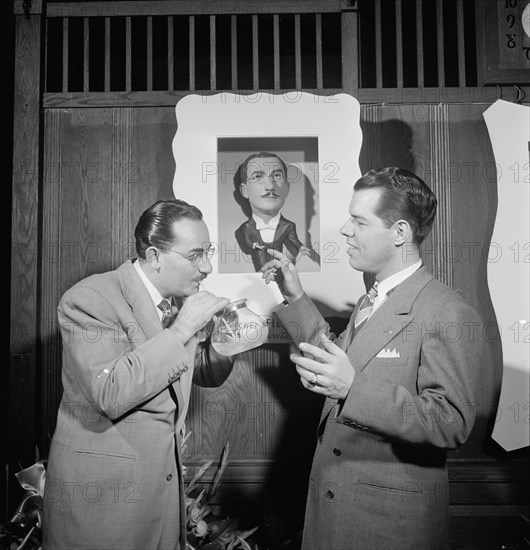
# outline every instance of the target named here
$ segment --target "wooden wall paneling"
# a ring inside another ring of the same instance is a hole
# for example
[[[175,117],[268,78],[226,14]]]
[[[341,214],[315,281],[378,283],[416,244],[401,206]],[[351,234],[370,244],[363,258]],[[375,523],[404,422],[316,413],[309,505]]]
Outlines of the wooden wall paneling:
[[[223,489],[217,500],[228,506],[244,502],[246,507],[255,509],[264,506],[275,516],[302,524],[307,486],[316,437],[316,429],[323,401],[321,397],[304,390],[294,367],[288,357],[288,345],[274,345],[252,350],[241,355],[237,360],[230,377],[221,388],[193,388],[186,429],[191,432],[184,460],[193,473],[208,459],[214,459],[214,464],[204,479],[210,481],[224,446],[229,442],[229,461],[223,479]]]
[[[43,298],[40,320],[42,329],[42,347],[41,397],[43,413],[41,417],[40,450],[43,456],[47,455],[50,437],[53,433],[62,389],[60,378],[60,338],[57,325],[56,308],[63,292],[86,276],[117,267],[128,258],[135,254],[134,239],[134,226],[141,213],[151,204],[161,198],[171,198],[174,167],[171,145],[176,126],[173,108],[136,109],[115,107],[106,109],[52,109],[45,111],[42,271],[41,294]]]
[[[112,214],[110,219],[112,240],[111,245],[111,267],[115,269],[130,255],[131,247],[131,221],[130,217],[131,203],[131,184],[135,177],[136,167],[132,160],[131,142],[132,124],[132,109],[115,107],[111,112],[113,132],[111,136],[110,163],[111,168],[109,186]]]
[[[446,104],[428,106],[430,156],[429,163],[429,170],[426,174],[426,181],[438,199],[437,213],[430,237],[431,249],[424,247],[424,260],[428,261],[427,255],[430,255],[431,266],[434,276],[441,282],[452,288],[453,282],[452,263],[447,261],[445,251],[452,241],[452,220],[451,187],[449,183],[449,132],[448,109]]]
[[[471,335],[463,331],[461,337],[483,338],[487,351],[487,363],[484,367],[493,373],[494,384],[498,387],[502,379],[502,350],[497,331],[497,323],[487,282],[487,263],[494,260],[500,254],[512,251],[498,251],[494,244],[490,245],[497,210],[497,177],[495,161],[487,129],[482,115],[490,104],[466,104],[448,106],[448,117],[450,136],[450,146],[447,178],[452,191],[451,203],[452,217],[452,239],[444,251],[444,261],[453,265],[453,283],[455,290],[463,295],[480,313],[485,324],[484,332]],[[454,454],[460,457],[472,457],[480,454],[480,442],[489,431],[495,418],[498,395],[493,391],[485,403],[479,404],[480,417],[467,445]],[[499,458],[508,455],[487,437],[484,450],[490,455]]]
[[[35,6],[32,17],[28,19],[23,15],[14,17],[14,34],[13,123],[14,132],[11,201],[10,330],[10,357],[9,366],[4,378],[8,387],[6,415],[4,419],[8,442],[4,465],[7,481],[8,501],[6,505],[10,512],[23,491],[13,474],[33,464],[36,456],[36,421],[37,413],[36,386],[38,375],[38,352],[36,344],[39,331],[38,320],[39,219],[40,211],[39,184],[42,160],[40,147],[41,131],[40,109],[41,87],[40,52],[42,23],[41,4]],[[22,9],[22,2],[15,2],[14,8]]]
[[[43,298],[40,321],[43,331],[41,341],[41,384],[42,432],[39,439],[42,456],[47,456],[50,440],[55,427],[57,411],[62,392],[60,351],[61,345],[57,322],[56,310],[61,295],[74,284],[86,276],[109,269],[112,265],[113,243],[117,236],[113,235],[112,184],[113,163],[112,148],[114,126],[111,109],[69,110],[47,110],[44,119],[44,147],[45,157],[43,187],[43,226],[41,294]]]
[[[41,376],[40,380],[41,394],[41,413],[39,417],[39,426],[38,443],[42,456],[47,457],[56,421],[57,409],[62,391],[60,374],[61,366],[61,346],[56,309],[61,295],[65,288],[61,281],[61,260],[62,226],[61,222],[63,185],[62,168],[64,164],[62,159],[63,149],[60,145],[64,132],[64,119],[68,116],[60,110],[51,110],[44,113],[45,142],[47,145],[44,150],[43,188],[42,258],[42,268],[41,285],[42,305],[40,314],[41,334]]]

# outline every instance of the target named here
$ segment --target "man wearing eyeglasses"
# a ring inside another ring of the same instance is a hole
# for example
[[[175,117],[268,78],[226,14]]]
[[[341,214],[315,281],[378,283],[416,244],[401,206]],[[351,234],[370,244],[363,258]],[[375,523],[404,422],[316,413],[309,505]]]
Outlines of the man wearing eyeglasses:
[[[241,195],[248,200],[252,215],[235,232],[236,239],[242,251],[251,257],[255,270],[259,271],[264,264],[270,260],[270,256],[266,253],[266,248],[272,248],[281,252],[294,261],[299,254],[310,255],[310,249],[303,244],[298,237],[295,223],[282,216],[280,212],[289,193],[289,183],[287,179],[287,169],[283,160],[273,153],[266,152],[254,153],[246,158],[239,168],[236,174],[236,185]]]
[[[217,354],[210,345],[206,329],[214,314],[228,304],[229,300],[201,290],[201,284],[212,270],[210,259],[214,252],[201,210],[180,200],[157,201],[142,213],[135,230],[137,258],[127,261],[116,270],[91,276],[79,282],[64,294],[57,308],[63,346],[62,375],[63,393],[48,459],[43,510],[43,550],[99,549],[104,550],[172,550],[185,548],[186,514],[182,482],[180,439],[193,382],[205,386],[219,386],[227,379],[233,367],[233,360]]]

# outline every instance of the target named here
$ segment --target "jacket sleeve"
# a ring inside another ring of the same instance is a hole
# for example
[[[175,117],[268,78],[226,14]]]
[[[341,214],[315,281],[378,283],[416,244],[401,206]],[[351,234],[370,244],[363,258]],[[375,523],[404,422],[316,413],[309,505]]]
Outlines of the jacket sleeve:
[[[192,367],[186,349],[170,330],[163,330],[143,343],[138,337],[139,326],[134,323],[123,323],[118,317],[115,309],[102,294],[90,287],[77,286],[75,290],[66,291],[58,307],[58,317],[63,345],[63,377],[72,377],[71,383],[78,387],[88,402],[93,403],[102,413],[112,419],[116,419],[157,394],[171,383],[170,377],[179,370]]]

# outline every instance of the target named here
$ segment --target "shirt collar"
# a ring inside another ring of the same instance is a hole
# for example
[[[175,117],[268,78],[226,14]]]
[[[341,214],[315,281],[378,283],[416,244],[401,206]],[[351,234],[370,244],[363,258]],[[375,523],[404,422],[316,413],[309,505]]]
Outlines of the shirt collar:
[[[268,223],[265,223],[260,217],[253,213],[252,212],[252,217],[256,223],[256,230],[271,229],[276,229],[278,225],[280,219],[281,213],[278,213],[277,215],[270,219]]]
[[[382,281],[378,283],[378,301],[388,294],[388,292],[404,281],[420,268],[422,264],[421,258],[419,261],[412,265],[386,278]]]
[[[137,259],[133,262],[133,266],[137,272],[141,280],[145,286],[155,306],[160,318],[162,317],[162,312],[157,306],[164,298],[149,279],[144,272],[140,265],[140,261]]]

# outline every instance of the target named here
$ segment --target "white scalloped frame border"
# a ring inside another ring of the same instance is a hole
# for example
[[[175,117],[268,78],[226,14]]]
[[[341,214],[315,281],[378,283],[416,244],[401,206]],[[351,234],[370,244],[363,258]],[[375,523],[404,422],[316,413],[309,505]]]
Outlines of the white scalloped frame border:
[[[347,94],[322,95],[299,91],[281,94],[259,92],[247,95],[228,92],[212,94],[190,94],[181,99],[175,107],[177,128],[172,144],[175,163],[173,189],[175,196],[200,208],[209,229],[211,242],[218,243],[217,164],[217,140],[221,137],[281,137],[314,136],[318,138],[318,170],[319,192],[315,199],[319,201],[321,268],[319,272],[299,273],[307,294],[317,303],[323,314],[345,316],[364,289],[362,274],[352,269],[348,262],[345,239],[338,231],[348,216],[348,206],[355,181],[360,177],[359,158],[362,141],[360,122],[360,106],[357,99]],[[205,288],[211,292],[232,299],[247,298],[248,306],[261,315],[268,315],[283,298],[275,284],[265,285],[260,273],[219,273],[217,260],[215,256],[212,262],[213,271],[206,281]]]

